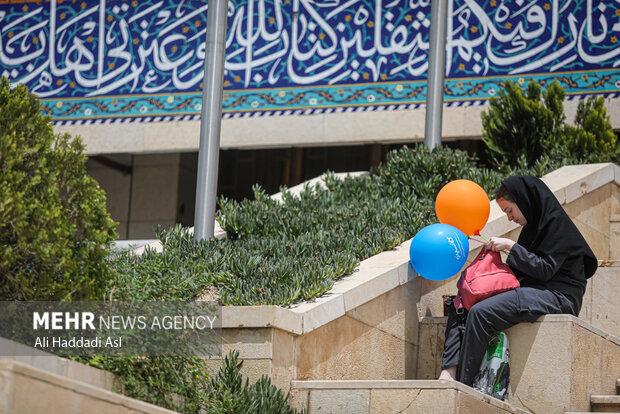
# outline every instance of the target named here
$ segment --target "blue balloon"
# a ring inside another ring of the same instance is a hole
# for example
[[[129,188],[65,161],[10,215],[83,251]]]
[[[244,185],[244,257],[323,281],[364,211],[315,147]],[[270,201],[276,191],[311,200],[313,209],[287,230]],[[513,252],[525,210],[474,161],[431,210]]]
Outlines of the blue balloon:
[[[428,226],[422,229],[416,234],[411,243],[410,250],[410,260],[415,270],[423,277],[430,280],[443,280],[451,277],[459,272],[464,265],[467,259],[469,251],[469,244],[466,235],[460,230],[450,225],[437,223]]]

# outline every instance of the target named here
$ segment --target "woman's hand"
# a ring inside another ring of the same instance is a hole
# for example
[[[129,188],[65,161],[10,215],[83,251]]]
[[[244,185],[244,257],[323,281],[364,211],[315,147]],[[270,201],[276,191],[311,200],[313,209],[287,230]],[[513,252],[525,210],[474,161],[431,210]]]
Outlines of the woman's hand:
[[[489,242],[485,246],[485,250],[489,250],[497,252],[502,251],[510,252],[511,249],[516,242],[512,240],[507,238],[491,237]]]

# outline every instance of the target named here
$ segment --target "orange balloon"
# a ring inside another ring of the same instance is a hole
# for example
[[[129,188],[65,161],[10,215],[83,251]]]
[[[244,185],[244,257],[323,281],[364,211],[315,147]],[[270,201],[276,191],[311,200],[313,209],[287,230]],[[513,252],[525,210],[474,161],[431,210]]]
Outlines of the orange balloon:
[[[435,206],[437,217],[441,223],[451,225],[457,228],[469,236],[479,233],[486,224],[490,213],[490,204],[489,199],[484,189],[474,182],[467,180],[455,180],[445,185],[440,191],[436,199]]]

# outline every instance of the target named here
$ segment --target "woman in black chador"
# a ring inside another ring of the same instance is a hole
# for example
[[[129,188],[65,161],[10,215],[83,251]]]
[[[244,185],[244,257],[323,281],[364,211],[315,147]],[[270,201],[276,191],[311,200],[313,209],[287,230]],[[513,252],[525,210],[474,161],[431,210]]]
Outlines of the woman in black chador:
[[[470,310],[459,314],[451,307],[446,329],[446,335],[440,379],[454,379],[471,386],[479,368],[490,338],[495,332],[504,330],[520,322],[535,322],[541,315],[565,313],[577,316],[580,311],[587,281],[597,269],[597,259],[581,234],[547,186],[538,178],[530,176],[515,176],[507,179],[500,185],[496,197],[497,202],[508,218],[523,227],[517,242],[504,238],[493,237],[484,248],[494,251],[506,251],[508,255],[506,263],[519,279],[521,287],[488,298],[474,305]]]

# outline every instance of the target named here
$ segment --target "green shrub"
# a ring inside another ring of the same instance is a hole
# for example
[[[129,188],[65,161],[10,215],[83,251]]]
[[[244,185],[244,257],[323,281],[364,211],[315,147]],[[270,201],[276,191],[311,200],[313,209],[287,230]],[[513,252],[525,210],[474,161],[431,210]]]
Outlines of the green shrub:
[[[489,99],[489,110],[482,112],[483,140],[487,148],[487,153],[497,167],[506,164],[513,166],[519,165],[519,159],[532,166],[541,155],[546,153],[555,143],[560,141],[564,131],[565,118],[563,104],[565,92],[557,82],[550,83],[546,92],[541,93],[541,86],[533,80],[528,83],[525,95],[518,85],[508,79],[504,85],[504,89],[500,90],[497,97]]]
[[[243,362],[238,360],[238,351],[232,351],[225,359],[223,365],[218,373],[210,382],[208,392],[209,405],[207,412],[211,414],[229,413],[240,414],[294,414],[298,412],[288,405],[289,394],[285,395],[273,385],[268,377],[263,376],[255,383],[250,385],[248,378],[244,383],[240,372]]]
[[[417,204],[424,204],[430,209],[434,209],[434,201],[438,193],[445,184],[457,179],[469,179],[483,187],[489,196],[493,195],[502,178],[496,171],[480,167],[478,158],[460,150],[455,150],[448,147],[438,146],[431,151],[420,143],[412,148],[404,147],[388,154],[386,162],[382,164],[373,172],[378,178],[380,183],[376,191],[380,192],[381,197],[403,197],[410,198],[407,194],[412,193],[418,201],[409,205],[410,208],[415,209]]]
[[[108,356],[100,355],[91,358],[79,360],[93,366],[113,373],[120,382],[117,390],[130,397],[183,413],[197,413],[207,405],[209,378],[205,361],[201,358],[196,356],[162,356],[130,357]]]
[[[189,356],[167,357],[125,357],[99,356],[90,358],[87,362],[91,365],[113,373],[120,381],[121,391],[130,397],[183,413],[196,413],[205,411],[209,414],[240,414],[244,413],[293,414],[298,412],[288,405],[288,396],[274,386],[268,376],[262,376],[256,383],[250,384],[248,378],[244,381],[240,372],[243,362],[238,359],[238,351],[234,351],[226,356],[218,373],[209,379],[206,362],[203,358]]]
[[[611,124],[609,116],[604,105],[604,99],[601,97],[590,97],[586,100],[579,101],[577,112],[575,118],[575,126],[567,126],[567,130],[562,143],[562,149],[567,153],[570,158],[582,159],[586,162],[607,162],[612,161],[616,162],[620,161],[620,146],[616,135]]]
[[[490,195],[494,192],[502,178],[498,172],[476,167],[477,159],[461,151],[438,146],[431,152],[421,144],[410,149],[406,147],[390,153],[386,162],[367,176],[339,180],[331,172],[325,176],[325,186],[306,187],[299,197],[284,191],[281,204],[272,199],[259,187],[254,187],[255,199],[238,202],[220,198],[218,220],[228,233],[228,239],[194,242],[188,229],[177,227],[156,233],[164,246],[161,253],[149,249],[140,257],[124,252],[111,260],[114,277],[112,288],[114,298],[121,300],[191,300],[206,286],[216,286],[222,303],[226,305],[245,305],[268,304],[285,306],[319,296],[331,288],[335,280],[353,271],[360,261],[394,247],[415,235],[420,228],[437,221],[434,215],[434,198],[443,185],[457,178],[469,179],[481,184]]]
[[[527,171],[532,168],[537,172],[549,171],[564,165],[591,162],[617,162],[620,158],[620,146],[611,124],[604,105],[604,99],[591,97],[584,101],[580,101],[573,126],[566,123],[563,101],[565,92],[558,82],[552,82],[542,94],[540,85],[533,80],[529,82],[525,95],[518,85],[507,79],[504,90],[499,91],[498,97],[490,100],[488,110],[482,112],[483,137],[487,154],[498,169],[507,175]]]
[[[41,116],[39,100],[22,85],[11,90],[7,78],[1,78],[0,83],[0,299],[5,300],[66,300],[91,299],[100,297],[106,286],[109,276],[106,260],[109,244],[115,237],[115,224],[106,211],[104,193],[93,179],[86,174],[83,146],[79,138],[72,139],[68,134],[55,136],[48,117]]]

